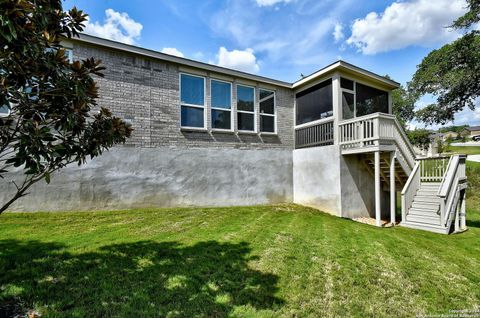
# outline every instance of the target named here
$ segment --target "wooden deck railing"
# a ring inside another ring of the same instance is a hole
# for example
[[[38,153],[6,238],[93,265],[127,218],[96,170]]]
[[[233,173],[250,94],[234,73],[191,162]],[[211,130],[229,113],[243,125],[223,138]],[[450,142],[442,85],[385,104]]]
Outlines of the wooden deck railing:
[[[438,157],[418,158],[420,161],[420,178],[421,182],[442,182],[449,165],[452,157],[447,156]]]
[[[343,149],[351,149],[388,144],[395,144],[399,150],[403,160],[407,162],[411,169],[414,168],[416,155],[403,129],[393,115],[381,113],[376,113],[359,117],[339,122],[339,143]]]
[[[295,129],[295,148],[304,148],[308,147],[319,146],[332,145],[334,141],[334,123],[333,118],[324,121],[313,123],[309,125],[303,126]]]

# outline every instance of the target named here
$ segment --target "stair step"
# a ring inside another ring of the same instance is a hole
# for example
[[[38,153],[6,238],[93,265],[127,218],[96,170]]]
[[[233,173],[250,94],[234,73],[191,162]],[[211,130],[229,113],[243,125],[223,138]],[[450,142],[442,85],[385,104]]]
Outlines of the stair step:
[[[440,201],[438,196],[434,196],[428,195],[429,196],[421,195],[417,195],[414,197],[414,201],[419,202],[420,202],[439,203]]]
[[[440,216],[438,215],[420,215],[408,213],[406,217],[406,221],[411,222],[434,225],[440,225]]]
[[[423,196],[436,196],[439,190],[419,189],[416,194],[416,195]]]
[[[440,208],[440,204],[437,202],[430,202],[416,201],[414,200],[412,204],[412,209],[421,210],[423,210],[427,212],[434,212],[436,213]]]
[[[445,227],[438,225],[434,225],[418,223],[414,222],[404,221],[400,223],[400,225],[408,228],[425,230],[428,231],[436,233],[444,234],[448,234],[448,229]]]

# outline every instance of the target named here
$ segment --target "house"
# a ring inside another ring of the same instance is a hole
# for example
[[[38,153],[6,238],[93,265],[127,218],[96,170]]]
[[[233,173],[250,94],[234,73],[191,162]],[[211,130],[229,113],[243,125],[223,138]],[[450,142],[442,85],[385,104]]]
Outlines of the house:
[[[451,131],[446,131],[448,132],[444,132],[442,138],[443,136],[443,141],[447,141],[449,139],[455,139],[457,138],[459,134],[457,132]]]
[[[469,126],[471,127],[466,127],[465,130],[467,134],[465,135],[472,137],[480,135],[480,126]]]
[[[337,61],[293,83],[263,77],[82,34],[79,39],[65,40],[64,45],[75,60],[92,56],[101,59],[106,67],[105,77],[97,78],[100,89],[99,105],[104,106],[132,124],[134,133],[125,146],[119,146],[83,166],[69,166],[54,176],[50,185],[39,183],[32,186],[31,194],[14,203],[14,211],[115,209],[158,206],[224,206],[292,202],[314,207],[337,216],[347,218],[372,217],[379,226],[385,221],[447,234],[454,223],[457,231],[465,227],[465,156],[417,160],[411,144],[392,113],[391,92],[400,85],[396,82],[343,61]],[[395,215],[396,195],[400,192],[402,196],[402,215],[399,221]],[[0,190],[0,198],[4,199],[14,188]]]

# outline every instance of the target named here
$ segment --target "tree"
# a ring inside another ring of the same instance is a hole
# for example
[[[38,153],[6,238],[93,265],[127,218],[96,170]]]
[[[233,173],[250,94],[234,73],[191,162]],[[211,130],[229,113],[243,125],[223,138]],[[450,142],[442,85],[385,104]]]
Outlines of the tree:
[[[392,91],[392,109],[393,113],[397,118],[404,128],[406,124],[413,119],[415,114],[414,110],[415,98],[409,94],[409,93],[402,85],[400,87]]]
[[[429,147],[431,143],[431,137],[430,139],[431,132],[425,129],[417,129],[413,130],[407,131],[407,135],[412,144],[417,147],[423,150],[427,150]]]
[[[443,124],[453,120],[456,113],[467,107],[473,110],[475,106],[475,99],[480,96],[480,31],[468,29],[480,21],[480,0],[467,0],[469,12],[455,21],[451,27],[466,30],[466,34],[455,41],[429,53],[418,66],[412,80],[409,84],[409,91],[417,98],[426,94],[431,94],[437,97],[437,102],[427,106],[417,112],[416,117],[427,124]]]
[[[1,204],[0,213],[4,211],[17,199],[27,194],[26,190],[35,183],[43,179],[49,184],[52,173],[71,163],[84,164],[88,158],[94,158],[117,143],[123,143],[131,134],[132,128],[108,110],[97,106],[98,91],[93,75],[102,76],[100,61],[91,58],[70,63],[65,56],[65,52],[60,43],[62,38],[76,36],[82,30],[86,15],[81,11],[74,8],[67,12],[62,9],[61,0],[32,0],[26,1],[0,0],[0,62],[0,106],[8,109],[10,114],[6,117],[0,117],[0,177],[5,182],[13,182],[17,191],[10,200]],[[23,172],[21,180],[16,182],[5,180],[6,175],[15,167]]]

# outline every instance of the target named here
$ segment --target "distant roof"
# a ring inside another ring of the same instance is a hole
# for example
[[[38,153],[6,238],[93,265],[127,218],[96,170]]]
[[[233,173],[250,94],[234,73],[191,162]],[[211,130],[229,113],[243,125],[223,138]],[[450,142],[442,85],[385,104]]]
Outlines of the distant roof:
[[[278,80],[262,76],[249,73],[202,62],[167,54],[160,52],[132,45],[81,33],[78,38],[72,38],[67,40],[83,42],[111,48],[171,62],[183,65],[238,77],[252,80],[271,84],[283,87],[292,88],[298,87],[316,78],[335,70],[351,72],[357,75],[367,77],[372,80],[379,82],[386,87],[390,89],[394,89],[400,86],[400,84],[385,77],[353,65],[344,61],[337,61],[299,80],[293,83]]]
[[[464,128],[468,130],[471,131],[480,131],[480,126],[471,126],[469,127]]]

